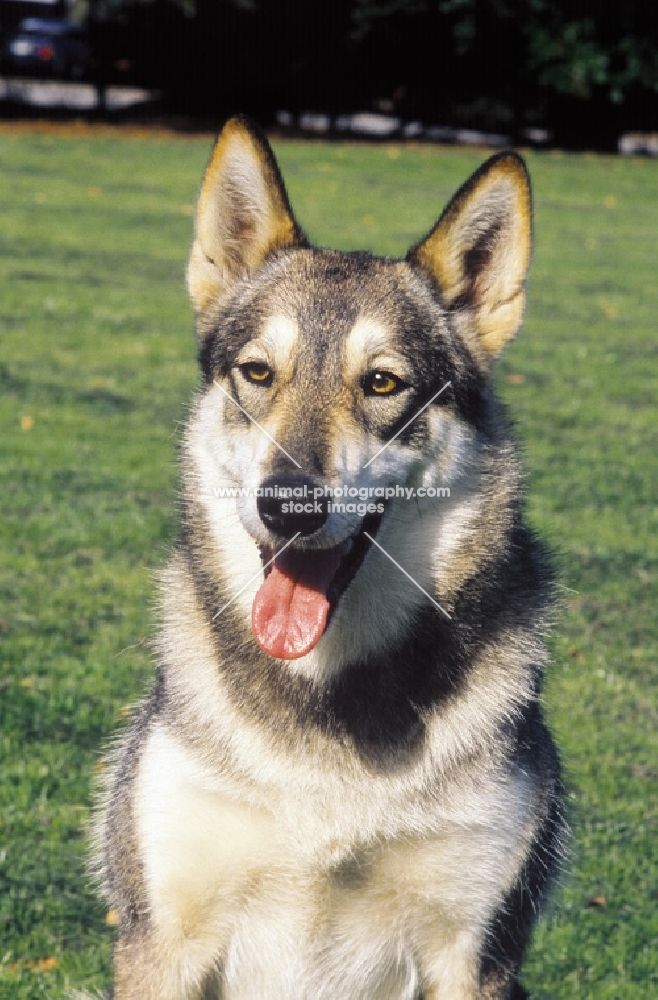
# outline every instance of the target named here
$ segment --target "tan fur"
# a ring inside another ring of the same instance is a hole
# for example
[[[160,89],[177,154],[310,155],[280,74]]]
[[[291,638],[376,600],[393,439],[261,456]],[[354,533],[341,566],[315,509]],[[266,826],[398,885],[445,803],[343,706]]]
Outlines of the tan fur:
[[[250,342],[238,355],[236,360],[239,365],[249,362],[258,362],[266,364],[278,372],[285,379],[290,379],[293,374],[299,337],[299,331],[297,322],[284,315],[277,315],[268,319],[261,336],[258,340]]]
[[[377,319],[364,314],[358,318],[348,335],[344,348],[345,376],[346,384],[354,383],[362,373],[365,365],[390,371],[402,378],[410,378],[410,373],[407,360],[391,351],[391,331],[386,329],[383,323]]]
[[[526,174],[516,158],[503,158],[480,179],[476,176],[471,187],[466,189],[462,198],[456,199],[427,238],[415,251],[415,259],[439,284],[449,306],[462,298],[465,308],[473,313],[467,324],[474,324],[476,335],[473,342],[485,364],[490,364],[514,335],[521,323],[525,301],[524,284],[530,258],[531,244],[531,218],[530,191]],[[485,273],[474,280],[468,275],[467,256],[484,237],[485,242],[479,251],[491,258]]]
[[[202,312],[225,296],[237,282],[251,276],[272,250],[291,245],[295,242],[297,234],[287,203],[275,181],[273,167],[262,147],[238,119],[228,123],[217,143],[206,171],[198,201],[195,227],[196,235],[188,268],[188,288],[196,310]]]

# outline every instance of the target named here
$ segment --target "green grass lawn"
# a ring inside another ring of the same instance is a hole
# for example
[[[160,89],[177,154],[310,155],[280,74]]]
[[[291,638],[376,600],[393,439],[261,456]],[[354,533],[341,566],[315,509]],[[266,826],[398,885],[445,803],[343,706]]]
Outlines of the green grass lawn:
[[[152,674],[147,644],[152,628],[153,574],[162,564],[175,531],[176,443],[196,377],[192,317],[183,282],[192,228],[191,213],[211,139],[13,133],[0,132],[0,272],[0,464],[2,468],[0,594],[0,998],[64,997],[71,987],[99,988],[109,981],[113,932],[84,872],[84,831],[102,748]],[[571,863],[535,936],[523,975],[538,1000],[648,1000],[658,995],[658,769],[655,598],[658,547],[657,468],[658,162],[530,153],[536,201],[536,242],[526,323],[498,370],[498,383],[516,423],[528,466],[531,520],[558,553],[562,603],[552,644],[555,662],[546,686],[546,706],[565,761],[573,832]],[[431,226],[447,198],[486,155],[472,150],[285,143],[276,146],[299,219],[312,238],[327,245],[399,254]]]

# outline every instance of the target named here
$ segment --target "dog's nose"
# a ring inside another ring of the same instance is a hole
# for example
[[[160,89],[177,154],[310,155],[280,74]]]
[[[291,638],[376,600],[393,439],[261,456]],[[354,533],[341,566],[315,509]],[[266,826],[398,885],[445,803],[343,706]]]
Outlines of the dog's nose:
[[[328,510],[328,498],[319,495],[318,484],[308,477],[296,475],[274,475],[263,481],[257,501],[257,507],[260,518],[269,530],[282,537],[291,538],[298,533],[308,537],[323,526],[327,518]]]

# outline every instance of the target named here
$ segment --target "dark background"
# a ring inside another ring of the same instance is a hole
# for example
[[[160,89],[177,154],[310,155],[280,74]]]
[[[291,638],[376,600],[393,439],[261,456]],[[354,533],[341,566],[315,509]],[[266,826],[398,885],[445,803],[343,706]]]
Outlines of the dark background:
[[[165,112],[218,121],[240,109],[268,125],[278,109],[323,111],[334,115],[370,109],[432,124],[500,132],[520,141],[529,127],[549,130],[555,144],[571,148],[614,149],[622,131],[658,129],[658,3],[651,0],[408,0],[72,0],[72,14],[86,24],[97,57],[100,83],[112,82],[119,64],[132,82],[161,89]],[[0,31],[6,35],[22,4],[16,0],[0,0]]]

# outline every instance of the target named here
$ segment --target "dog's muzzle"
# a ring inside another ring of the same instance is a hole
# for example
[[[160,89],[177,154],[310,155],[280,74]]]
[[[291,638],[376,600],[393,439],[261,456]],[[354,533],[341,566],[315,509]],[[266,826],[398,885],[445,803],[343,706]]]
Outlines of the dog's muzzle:
[[[257,511],[264,525],[273,533],[288,540],[297,534],[308,537],[325,525],[328,514],[328,501],[326,497],[315,498],[319,485],[305,475],[285,475],[271,476],[262,483],[261,493],[257,499]]]

